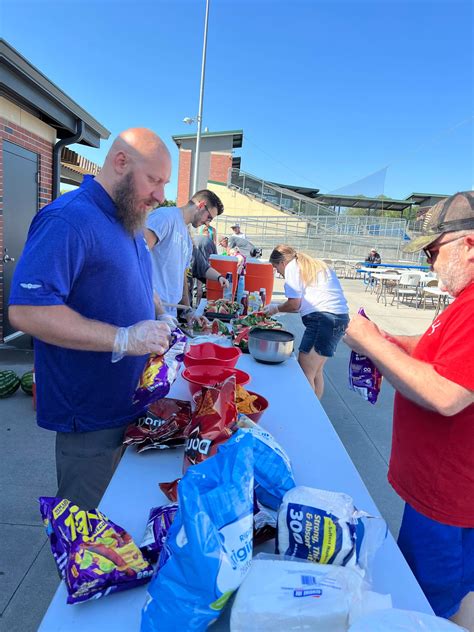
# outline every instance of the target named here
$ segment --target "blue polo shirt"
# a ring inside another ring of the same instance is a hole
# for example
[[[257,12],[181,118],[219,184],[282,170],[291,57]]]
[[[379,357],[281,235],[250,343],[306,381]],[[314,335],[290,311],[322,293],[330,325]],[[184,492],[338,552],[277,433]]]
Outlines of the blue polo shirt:
[[[102,186],[88,175],[79,189],[61,196],[38,213],[33,220],[22,256],[15,269],[9,304],[47,306],[64,304],[87,318],[119,326],[128,326],[142,320],[154,318],[151,258],[142,233],[132,237],[117,219],[115,204]],[[94,352],[66,349],[34,339],[37,397],[37,422],[42,427],[62,432],[79,432],[105,429],[127,424],[141,411],[131,404],[133,394],[146,361],[147,357],[126,357],[112,365],[110,352]]]

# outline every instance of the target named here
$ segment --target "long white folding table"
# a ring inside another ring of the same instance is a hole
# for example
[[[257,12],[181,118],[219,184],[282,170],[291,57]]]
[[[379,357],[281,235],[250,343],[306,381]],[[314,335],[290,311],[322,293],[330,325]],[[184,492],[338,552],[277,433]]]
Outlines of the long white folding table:
[[[269,400],[270,406],[261,419],[261,425],[268,429],[286,450],[292,462],[296,484],[347,493],[352,496],[357,507],[375,515],[379,513],[363,482],[294,357],[281,365],[266,365],[258,363],[249,355],[242,355],[237,366],[252,375],[249,388],[261,394]],[[181,473],[182,449],[158,451],[153,449],[138,455],[133,448],[128,448],[100,504],[100,509],[116,523],[125,528],[137,543],[141,542],[150,508],[168,502],[158,486],[159,482],[175,480]],[[132,589],[78,605],[66,605],[66,588],[62,581],[40,626],[40,632],[137,632],[140,628],[141,610],[145,600],[146,586]],[[431,614],[432,610],[392,537],[390,533],[375,558],[373,572],[373,589],[382,593],[390,593],[395,607],[416,610]],[[191,400],[186,382],[179,376],[168,396]],[[229,608],[212,628],[217,631],[229,629]],[[264,545],[263,549],[272,553],[272,542]],[[367,415],[371,414],[371,406],[367,402]]]

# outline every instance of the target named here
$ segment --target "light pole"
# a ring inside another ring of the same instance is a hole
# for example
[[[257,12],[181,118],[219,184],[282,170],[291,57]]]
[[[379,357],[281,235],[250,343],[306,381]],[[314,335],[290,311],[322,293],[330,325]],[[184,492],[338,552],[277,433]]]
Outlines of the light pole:
[[[199,106],[197,118],[197,130],[196,143],[195,158],[193,180],[192,191],[192,195],[194,195],[198,189],[198,174],[200,154],[201,133],[203,101],[204,94],[205,72],[206,61],[207,41],[209,6],[210,0],[206,0],[206,6],[205,21],[203,46],[201,76]]]

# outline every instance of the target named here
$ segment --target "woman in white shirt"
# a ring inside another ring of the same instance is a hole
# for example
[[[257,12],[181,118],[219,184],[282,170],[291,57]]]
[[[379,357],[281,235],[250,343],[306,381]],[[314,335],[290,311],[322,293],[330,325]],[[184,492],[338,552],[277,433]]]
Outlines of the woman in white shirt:
[[[279,312],[300,312],[304,324],[306,328],[299,349],[298,362],[319,399],[323,396],[324,384],[323,367],[328,358],[334,355],[337,344],[342,337],[349,322],[348,306],[338,279],[334,271],[322,261],[299,252],[287,245],[279,245],[271,252],[270,263],[285,279],[284,291],[287,299],[283,304],[269,304],[265,310],[270,316]]]

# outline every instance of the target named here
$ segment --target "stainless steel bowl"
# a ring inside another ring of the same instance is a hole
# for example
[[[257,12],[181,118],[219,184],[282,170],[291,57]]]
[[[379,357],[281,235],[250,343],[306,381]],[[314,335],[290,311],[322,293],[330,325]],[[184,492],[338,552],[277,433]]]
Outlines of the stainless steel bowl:
[[[291,355],[294,348],[294,335],[290,332],[276,329],[256,328],[249,333],[248,345],[249,352],[257,361],[265,363],[281,363],[288,359]]]

